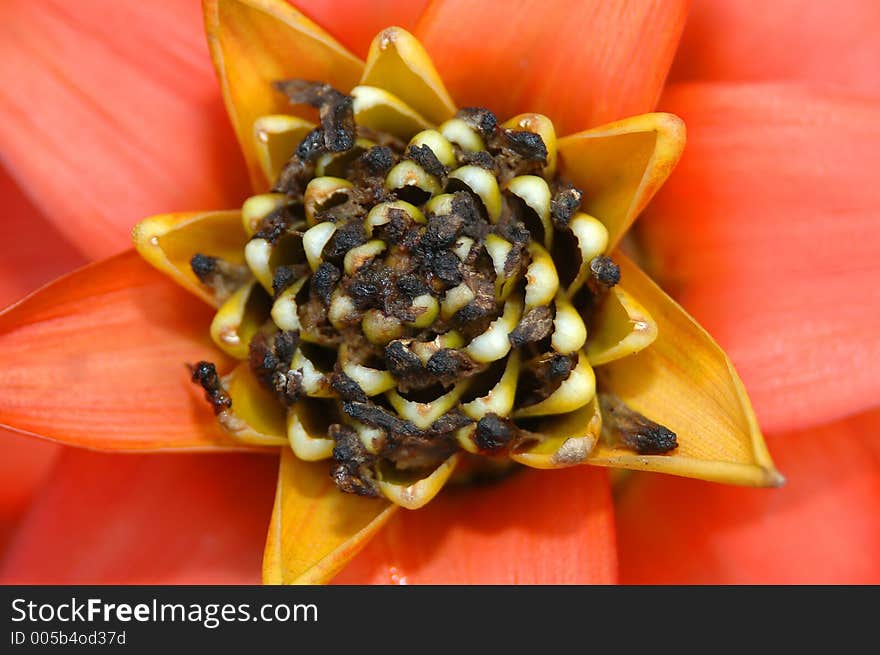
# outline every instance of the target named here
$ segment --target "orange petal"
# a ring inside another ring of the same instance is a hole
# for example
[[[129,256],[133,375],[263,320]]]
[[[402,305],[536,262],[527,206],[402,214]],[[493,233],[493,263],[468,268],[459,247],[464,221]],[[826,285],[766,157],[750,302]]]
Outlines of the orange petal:
[[[449,488],[422,510],[399,512],[389,524],[333,582],[342,584],[371,583],[389,584],[607,584],[616,582],[617,571],[612,508],[606,475],[602,471],[580,468],[549,471],[521,470],[503,481],[467,488]]]
[[[397,507],[383,500],[367,498],[341,492],[330,477],[327,463],[301,461],[288,449],[283,449],[274,506],[265,549],[263,565],[263,579],[265,584],[319,584],[327,581],[339,571],[393,515]]]
[[[331,34],[341,43],[359,57],[365,58],[372,39],[382,30],[391,25],[398,25],[408,30],[412,31],[428,3],[428,0],[408,0],[404,2],[397,0],[335,0],[331,3],[324,0],[296,0],[292,3],[304,14],[319,24]]]
[[[638,354],[611,362],[596,369],[600,390],[610,390],[635,410],[675,432],[678,438],[678,449],[666,455],[639,455],[630,450],[600,442],[589,456],[589,463],[606,466],[650,470],[735,484],[759,486],[779,485],[784,481],[774,467],[741,382],[725,354],[705,331],[628,259],[619,253],[614,256],[620,267],[623,284],[656,321],[658,332],[656,340]]]
[[[880,413],[876,412],[810,430],[769,437],[770,444],[789,480],[785,488],[773,491],[744,489],[654,475],[636,475],[623,486],[616,509],[623,583],[695,584],[880,584],[880,512]]]
[[[0,426],[88,448],[129,450],[241,448],[222,434],[199,389],[191,383],[184,363],[206,359],[216,361],[221,371],[228,360],[211,345],[208,329],[212,311],[148,266],[133,250],[62,277],[0,315]]]
[[[0,89],[0,104],[4,109],[4,119],[0,125],[0,149],[15,178],[58,229],[87,256],[98,258],[128,248],[130,227],[143,216],[185,208],[213,208],[238,205],[248,190],[237,147],[220,103],[202,30],[201,14],[196,3],[81,3],[49,0],[36,3],[3,3],[0,7],[0,77],[6,81]]]
[[[522,112],[537,112],[549,115],[562,135],[626,116],[652,110],[658,98],[682,30],[686,12],[685,0],[649,0],[612,2],[589,0],[573,3],[566,0],[529,0],[509,7],[499,3],[447,0],[430,4],[415,32],[425,45],[459,106],[479,105],[490,108],[500,116],[512,116]]]
[[[270,511],[276,458],[272,456],[216,454],[211,456],[183,454],[143,455],[106,454],[66,449],[50,480],[19,528],[0,571],[1,583],[54,584],[255,584],[259,583],[260,552]]]
[[[754,6],[740,0],[701,0],[692,6],[670,77],[673,81],[694,80],[754,81],[765,80],[807,82],[814,85],[839,85],[861,94],[880,95],[880,39],[880,10],[875,0],[845,0],[833,3],[812,3],[801,0],[779,0],[763,4],[757,12]]]
[[[362,71],[362,63],[316,24],[281,0],[203,0],[205,23],[210,48],[228,112],[236,132],[249,169],[253,188],[258,191],[265,190],[270,184],[262,172],[254,143],[253,125],[256,119],[267,114],[289,113],[291,109],[287,99],[272,87],[272,81],[290,78],[325,81],[347,93],[356,83]]]
[[[84,259],[55,229],[24,195],[4,169],[0,168],[0,204],[3,208],[3,219],[0,223],[0,240],[3,244],[3,254],[0,258],[0,307],[5,307],[51,279],[83,263]],[[3,548],[5,534],[9,534],[19,515],[30,502],[33,494],[45,478],[59,450],[56,445],[31,439],[0,429],[0,500],[0,553]]]
[[[61,449],[54,444],[29,438],[0,428],[0,450],[4,454],[0,461],[0,554],[3,549],[3,525],[10,525],[30,503],[35,492],[46,479]]]
[[[609,233],[610,252],[668,177],[678,162],[685,145],[685,125],[676,115],[665,113],[652,113],[632,117],[563,138],[558,141],[559,154],[562,160],[561,175],[585,192],[581,209],[603,222]]]
[[[688,124],[689,146],[675,174],[656,198],[642,223],[644,240],[659,278],[727,350],[744,380],[763,428],[769,432],[823,423],[876,405],[880,394],[880,378],[868,363],[880,361],[880,306],[875,300],[880,283],[880,236],[876,229],[880,203],[875,172],[880,169],[880,105],[793,88],[767,85],[741,86],[686,85],[673,88],[665,99],[666,106],[680,114]]]
[[[56,229],[40,211],[24,194],[5,170],[0,166],[0,204],[3,208],[3,218],[0,222],[0,241],[3,245],[3,253],[0,259],[0,308],[5,307],[50,280],[85,263],[85,258]]]

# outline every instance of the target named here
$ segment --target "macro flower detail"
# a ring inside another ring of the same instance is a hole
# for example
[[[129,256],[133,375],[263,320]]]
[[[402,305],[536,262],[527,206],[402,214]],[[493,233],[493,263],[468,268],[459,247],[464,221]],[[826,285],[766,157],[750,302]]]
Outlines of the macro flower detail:
[[[601,220],[579,211],[584,193],[558,176],[556,135],[549,117],[526,113],[501,124],[489,109],[468,107],[435,127],[387,90],[359,84],[348,96],[324,83],[285,79],[272,85],[295,105],[308,105],[319,111],[320,127],[290,114],[257,117],[252,134],[264,175],[274,181],[271,191],[246,200],[240,216],[248,240],[241,255],[232,261],[198,251],[188,261],[203,294],[220,306],[210,328],[216,346],[243,362],[222,381],[210,361],[193,365],[193,380],[202,386],[221,424],[233,437],[258,442],[278,438],[274,430],[253,427],[284,424],[291,449],[303,461],[335,459],[331,474],[340,490],[416,509],[431,500],[458,468],[480,467],[479,454],[549,469],[586,462],[604,426],[606,441],[643,454],[661,455],[677,448],[676,434],[633,411],[611,393],[597,397],[593,364],[604,364],[648,348],[658,332],[653,318],[618,286],[620,269],[606,254],[610,235]],[[198,248],[199,221],[177,225],[160,216],[136,227],[134,240],[143,255],[179,279],[187,273],[167,266],[161,238],[172,232],[179,243]],[[410,35],[391,28],[376,38],[378,53],[384,42],[412,40]],[[623,335],[614,324],[614,313],[623,310],[632,327]],[[570,424],[573,434],[560,433],[560,423]]]
[[[762,487],[782,485],[742,383],[727,356],[707,332],[643,272],[690,271],[674,259],[680,244],[700,246],[716,233],[692,235],[693,220],[627,234],[676,166],[685,146],[685,122],[671,113],[636,113],[653,108],[665,70],[661,61],[643,77],[661,77],[639,102],[584,106],[581,90],[549,95],[564,76],[556,70],[505,95],[474,92],[507,55],[494,43],[472,42],[458,67],[445,58],[438,29],[387,27],[373,37],[363,61],[291,5],[270,0],[206,0],[203,4],[207,37],[226,107],[247,165],[251,194],[234,197],[230,210],[160,214],[140,221],[133,233],[136,248],[65,277],[0,315],[0,331],[11,373],[0,380],[0,424],[74,445],[137,452],[158,450],[243,451],[281,457],[263,562],[265,582],[310,583],[331,581],[370,539],[384,530],[361,562],[407,544],[424,553],[473,506],[503,526],[518,521],[517,508],[549,535],[557,498],[575,498],[555,515],[562,526],[576,525],[598,467],[650,471],[726,484]],[[672,182],[675,193],[658,199],[671,217],[676,201],[692,214],[687,184]],[[543,72],[539,47],[529,43],[509,64]],[[650,509],[650,493],[624,504],[630,518]],[[124,337],[98,343],[92,324]],[[704,136],[714,128],[708,111],[695,123]],[[76,388],[81,405],[72,407],[64,380]],[[734,292],[719,284],[718,294],[735,302]],[[762,420],[765,395],[753,395]],[[433,6],[423,24],[432,24],[440,10]],[[389,576],[405,580],[405,562]],[[38,337],[41,348],[17,355]],[[155,268],[184,290],[174,292]],[[714,291],[704,280],[701,300]]]

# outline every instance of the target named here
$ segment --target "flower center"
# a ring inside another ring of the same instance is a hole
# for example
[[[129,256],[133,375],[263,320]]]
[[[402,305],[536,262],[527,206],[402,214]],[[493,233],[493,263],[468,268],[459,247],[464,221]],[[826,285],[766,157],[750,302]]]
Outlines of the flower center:
[[[247,269],[197,254],[191,262],[194,273],[219,296],[227,296],[253,273],[255,288],[242,308],[258,326],[248,344],[249,364],[257,380],[287,409],[305,402],[318,403],[333,460],[332,475],[341,490],[369,496],[382,495],[382,482],[423,480],[459,452],[495,457],[509,454],[541,439],[540,420],[586,406],[596,397],[595,378],[584,349],[589,322],[605,293],[620,281],[620,269],[604,254],[609,236],[599,221],[578,211],[583,193],[557,176],[541,131],[503,127],[489,109],[467,108],[435,129],[423,130],[408,140],[356,124],[352,98],[324,84],[289,79],[275,85],[294,103],[317,107],[321,124],[303,137],[276,179],[271,193],[250,198],[243,210],[254,231],[245,251]],[[675,447],[675,435],[632,411],[612,396],[600,396],[610,409],[609,433],[638,452],[663,453]],[[201,361],[192,371],[220,415],[233,405],[212,365]],[[304,419],[289,436],[296,452],[311,435]]]

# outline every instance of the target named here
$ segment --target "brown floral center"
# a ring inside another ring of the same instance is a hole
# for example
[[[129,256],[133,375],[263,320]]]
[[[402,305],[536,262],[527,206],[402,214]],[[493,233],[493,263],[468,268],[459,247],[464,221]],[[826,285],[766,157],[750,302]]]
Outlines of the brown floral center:
[[[322,83],[290,80],[275,84],[294,103],[316,107],[321,125],[305,135],[273,184],[271,208],[260,216],[245,254],[251,271],[266,278],[250,295],[248,309],[260,317],[261,325],[249,342],[249,364],[257,380],[288,409],[305,400],[320,403],[333,445],[333,477],[341,490],[368,496],[380,496],[379,479],[420,480],[460,450],[497,457],[540,439],[540,417],[567,412],[594,400],[596,381],[582,348],[589,323],[604,294],[621,280],[619,267],[599,250],[579,267],[575,224],[583,193],[548,168],[548,147],[539,133],[500,126],[491,110],[467,107],[436,130],[423,130],[408,142],[356,124],[352,98]],[[661,454],[677,447],[674,434],[633,412],[613,396],[599,395],[609,415],[607,437],[643,453]],[[191,261],[193,272],[223,298],[250,276],[248,269],[198,254]],[[193,368],[193,379],[204,387],[218,415],[232,407],[212,365],[202,361]]]

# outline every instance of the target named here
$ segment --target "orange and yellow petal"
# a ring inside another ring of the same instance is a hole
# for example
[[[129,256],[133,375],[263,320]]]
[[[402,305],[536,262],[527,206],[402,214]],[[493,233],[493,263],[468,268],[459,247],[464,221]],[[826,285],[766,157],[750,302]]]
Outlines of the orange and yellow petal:
[[[815,425],[875,406],[880,398],[880,379],[866,362],[880,361],[880,306],[875,300],[880,282],[880,237],[876,229],[880,205],[875,172],[880,166],[880,104],[791,87],[768,85],[696,85],[671,87],[663,106],[682,116],[688,125],[689,145],[680,163],[639,224],[653,273],[724,347],[742,376],[763,428],[771,432]]]
[[[616,507],[622,583],[638,584],[880,584],[880,515],[877,510],[880,497],[880,414],[876,411],[828,425],[769,437],[770,445],[788,479],[786,487],[770,492],[713,485],[659,475],[638,474],[623,482]]]
[[[344,584],[609,584],[617,581],[617,564],[612,506],[606,474],[596,469],[572,468],[555,471],[521,470],[504,480],[488,485],[449,488],[427,506],[417,511],[400,511],[333,582]]]
[[[574,3],[564,0],[533,0],[511,4],[462,0],[444,0],[431,3],[419,22],[415,34],[426,47],[458,106],[488,106],[500,116],[511,116],[528,111],[550,115],[560,134],[567,134],[631,115],[653,110],[684,26],[687,3],[682,0],[629,0],[622,2],[591,0]]]
[[[194,455],[189,454],[121,455],[66,449],[43,490],[19,526],[0,568],[0,581],[7,584],[258,584],[262,546],[271,509],[277,458],[271,456],[234,454]]]
[[[210,209],[238,205],[249,189],[236,142],[220,102],[202,27],[201,11],[197,3],[78,2],[75,6],[62,0],[40,2],[2,3],[0,10],[0,77],[6,81],[0,92],[5,117],[0,126],[0,151],[14,178],[66,238],[92,260],[127,249],[131,225],[144,216],[188,208]]]
[[[272,82],[290,78],[324,81],[346,93],[356,85],[364,64],[348,51],[323,29],[283,0],[203,0],[205,24],[210,50],[228,113],[245,157],[254,191],[265,191],[270,184],[261,169],[253,138],[254,123],[260,116],[292,112],[285,96],[272,87]],[[293,113],[302,112],[303,108],[293,108]],[[314,116],[313,109],[305,117]]]
[[[206,328],[212,318],[209,308],[154,270],[132,251],[68,274],[0,314],[0,425],[73,445],[99,449],[130,450],[180,449],[195,450],[242,447],[219,430],[213,415],[197,387],[190,382],[190,373],[185,364],[205,359],[216,361],[221,372],[228,361],[212,344]]]

